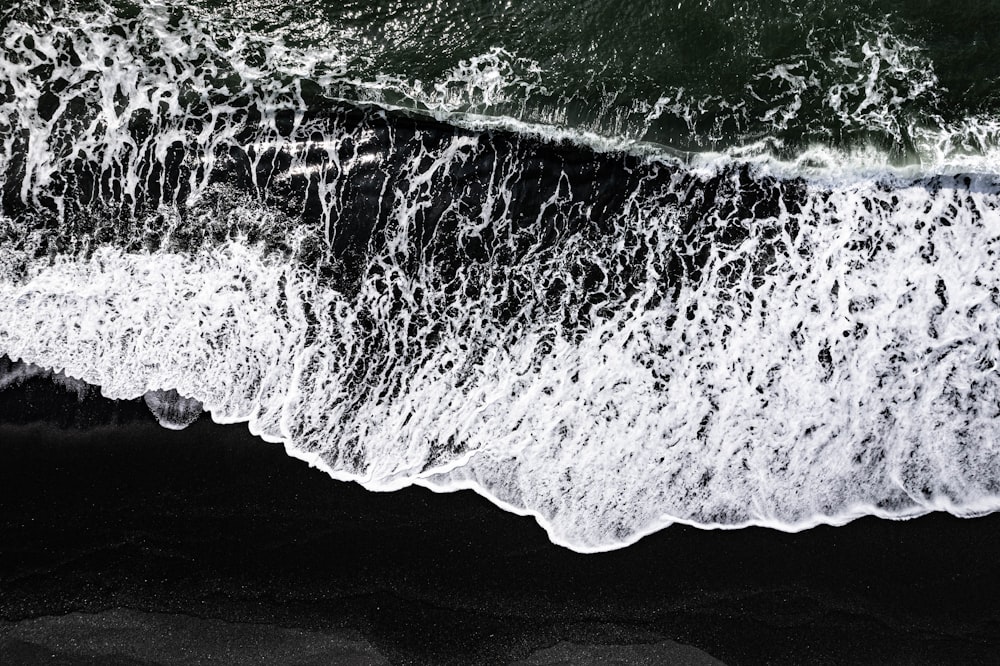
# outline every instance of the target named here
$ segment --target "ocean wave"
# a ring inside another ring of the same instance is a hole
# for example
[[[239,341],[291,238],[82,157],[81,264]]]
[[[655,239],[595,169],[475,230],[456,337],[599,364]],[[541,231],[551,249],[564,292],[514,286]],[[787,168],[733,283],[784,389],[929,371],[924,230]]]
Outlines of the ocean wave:
[[[1000,493],[997,346],[1000,177],[989,156],[990,119],[973,119],[937,134],[938,157],[906,170],[878,150],[804,149],[790,160],[768,145],[689,156],[607,138],[600,151],[564,139],[575,131],[461,114],[469,96],[439,117],[335,100],[321,82],[346,75],[336,58],[312,62],[278,41],[257,43],[207,31],[189,14],[145,2],[134,22],[88,12],[9,22],[4,32],[0,105],[0,313],[0,354],[64,372],[119,398],[143,397],[168,427],[181,427],[205,408],[219,422],[247,422],[250,430],[336,477],[385,491],[416,483],[438,490],[472,488],[508,510],[535,515],[555,542],[581,551],[610,550],[677,521],[704,527],[766,526],[792,530],[869,514],[902,518],[938,509],[968,516],[995,509]],[[542,75],[499,50],[454,75],[475,94],[496,100],[511,93],[503,78]],[[886,99],[879,86],[850,93]]]

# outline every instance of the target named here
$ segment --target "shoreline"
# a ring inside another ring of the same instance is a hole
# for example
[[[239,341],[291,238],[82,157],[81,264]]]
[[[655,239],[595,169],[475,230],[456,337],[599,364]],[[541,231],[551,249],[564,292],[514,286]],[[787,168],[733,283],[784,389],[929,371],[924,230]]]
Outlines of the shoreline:
[[[937,513],[901,523],[865,517],[846,525],[790,534],[762,528],[710,532],[676,524],[618,552],[584,555],[553,545],[532,519],[508,514],[472,492],[437,494],[420,487],[374,494],[353,483],[337,482],[247,433],[243,425],[221,426],[204,417],[185,431],[168,431],[132,412],[134,419],[67,430],[42,422],[0,425],[0,582],[0,618],[4,621],[121,609],[312,632],[347,632],[393,663],[513,663],[565,644],[654,647],[666,641],[691,646],[725,663],[801,663],[819,658],[864,663],[986,663],[1000,645],[1000,614],[993,602],[1000,588],[1000,514],[965,520]],[[49,408],[65,416],[76,397],[53,395]],[[25,388],[0,393],[6,405]]]
[[[248,420],[218,418],[212,407],[181,397],[205,410],[195,419],[223,428],[241,428],[246,437],[260,444],[280,447],[286,456],[320,472],[333,482],[355,484],[372,493],[394,493],[410,488],[421,488],[436,494],[473,493],[504,512],[532,520],[554,546],[582,555],[609,553],[626,549],[667,529],[685,527],[703,531],[739,531],[749,529],[763,529],[794,535],[821,527],[839,528],[861,519],[872,518],[895,522],[905,522],[931,515],[944,514],[961,520],[1000,514],[1000,496],[986,498],[967,505],[957,505],[943,499],[936,502],[933,508],[913,507],[909,513],[894,513],[868,503],[852,505],[839,514],[818,514],[793,524],[760,519],[736,524],[702,523],[672,516],[661,516],[661,521],[637,532],[627,540],[604,546],[590,547],[562,541],[548,520],[538,512],[510,504],[495,496],[487,489],[473,483],[454,483],[448,486],[435,485],[432,478],[419,477],[400,483],[370,487],[365,480],[346,473],[332,471],[319,455],[290,448],[283,439],[256,432]],[[30,369],[26,379],[0,385],[0,428],[5,425],[47,424],[70,429],[114,428],[133,423],[150,424],[157,423],[162,429],[184,431],[190,422],[175,428],[153,413],[145,398],[117,399],[104,396],[99,386],[68,376],[64,373],[0,355],[0,373],[23,368]]]

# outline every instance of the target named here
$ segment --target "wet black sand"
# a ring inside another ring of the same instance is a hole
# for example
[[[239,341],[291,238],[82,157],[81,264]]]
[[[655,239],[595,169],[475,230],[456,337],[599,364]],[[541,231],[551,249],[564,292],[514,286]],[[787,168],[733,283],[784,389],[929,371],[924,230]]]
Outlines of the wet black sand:
[[[379,495],[336,481],[247,434],[242,426],[218,426],[204,419],[179,434],[156,427],[140,403],[113,403],[92,397],[82,403],[42,382],[0,393],[0,663],[175,663],[182,658],[252,663],[645,663],[743,663],[992,663],[1000,646],[1000,515],[966,521],[938,515],[902,523],[863,519],[841,528],[820,528],[794,535],[759,529],[715,533],[675,526],[614,554],[580,555],[552,545],[532,519],[508,515],[472,493],[437,495],[419,488]]]

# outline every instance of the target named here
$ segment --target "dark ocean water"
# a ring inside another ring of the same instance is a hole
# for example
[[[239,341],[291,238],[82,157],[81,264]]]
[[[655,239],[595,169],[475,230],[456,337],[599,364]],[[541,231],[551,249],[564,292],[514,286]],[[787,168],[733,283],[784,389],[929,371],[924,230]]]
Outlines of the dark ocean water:
[[[12,2],[5,20],[52,26],[49,17],[59,17],[55,24],[86,32],[93,29],[132,36],[129,51],[157,66],[155,37],[158,27],[192,49],[175,51],[183,67],[173,72],[180,92],[199,67],[216,65],[209,88],[225,95],[243,74],[288,84],[299,78],[304,90],[453,117],[462,114],[594,134],[594,138],[626,143],[647,141],[681,151],[722,150],[764,143],[766,149],[790,158],[814,143],[847,151],[874,146],[899,163],[931,158],[947,134],[947,151],[992,149],[998,103],[995,82],[1000,70],[995,58],[1000,7],[993,1],[974,2],[957,9],[941,2],[900,0],[848,2],[789,0],[767,3],[732,2],[622,3],[614,2],[324,2],[278,3],[194,1],[163,6],[146,2]],[[218,46],[217,53],[195,53],[205,47]]]
[[[473,489],[508,511],[535,516],[554,542],[585,553],[620,548],[673,523],[728,528],[756,525],[794,531],[869,515],[901,519],[937,510],[968,517],[994,511],[1000,501],[998,374],[1000,180],[995,46],[1000,6],[986,1],[958,9],[928,2],[671,3],[667,5],[515,3],[163,3],[143,2],[14,2],[0,13],[0,353],[96,386],[109,398],[144,399],[163,425],[180,430],[206,409],[220,423],[238,422],[334,477],[386,492],[417,484],[441,491]],[[17,383],[36,370],[11,365],[2,382]]]
[[[291,6],[195,2],[212,23],[224,24],[228,30],[273,35],[304,49],[331,48],[348,83],[341,89],[345,97],[383,101],[409,108],[481,114],[593,132],[601,136],[653,142],[682,150],[724,149],[766,140],[790,155],[813,143],[848,148],[873,144],[901,159],[914,159],[922,131],[965,122],[972,116],[996,117],[998,101],[994,82],[1000,73],[995,57],[1000,4],[979,1],[958,9],[943,2],[790,0],[763,3],[726,1],[641,3],[599,2],[330,2],[319,0]]]

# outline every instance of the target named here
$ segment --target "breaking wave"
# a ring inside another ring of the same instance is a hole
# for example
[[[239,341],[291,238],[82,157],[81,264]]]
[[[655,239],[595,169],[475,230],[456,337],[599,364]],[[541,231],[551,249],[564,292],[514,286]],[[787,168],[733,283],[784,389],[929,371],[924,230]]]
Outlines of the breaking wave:
[[[998,322],[1000,315],[1000,174],[993,164],[998,125],[987,117],[955,121],[911,113],[933,109],[937,80],[918,50],[891,36],[865,34],[823,58],[776,66],[752,81],[765,112],[718,98],[692,102],[678,91],[640,109],[649,123],[670,114],[685,120],[693,145],[719,109],[730,109],[759,139],[688,154],[645,143],[650,127],[618,132],[594,119],[572,125],[539,116],[533,97],[547,93],[544,67],[501,48],[458,63],[440,82],[418,83],[390,74],[360,82],[354,75],[349,35],[319,51],[201,21],[197,8],[169,9],[151,1],[117,9],[9,11],[0,48],[0,353],[100,386],[108,398],[144,398],[164,425],[182,428],[205,409],[219,422],[237,422],[334,476],[386,491],[417,483],[442,492],[471,487],[509,510],[535,515],[556,543],[584,552],[617,548],[676,521],[709,528],[760,525],[791,530],[872,514],[900,519],[939,509],[972,516],[1000,505]],[[841,135],[815,148],[819,107]],[[906,146],[903,154],[878,147],[881,140]]]

